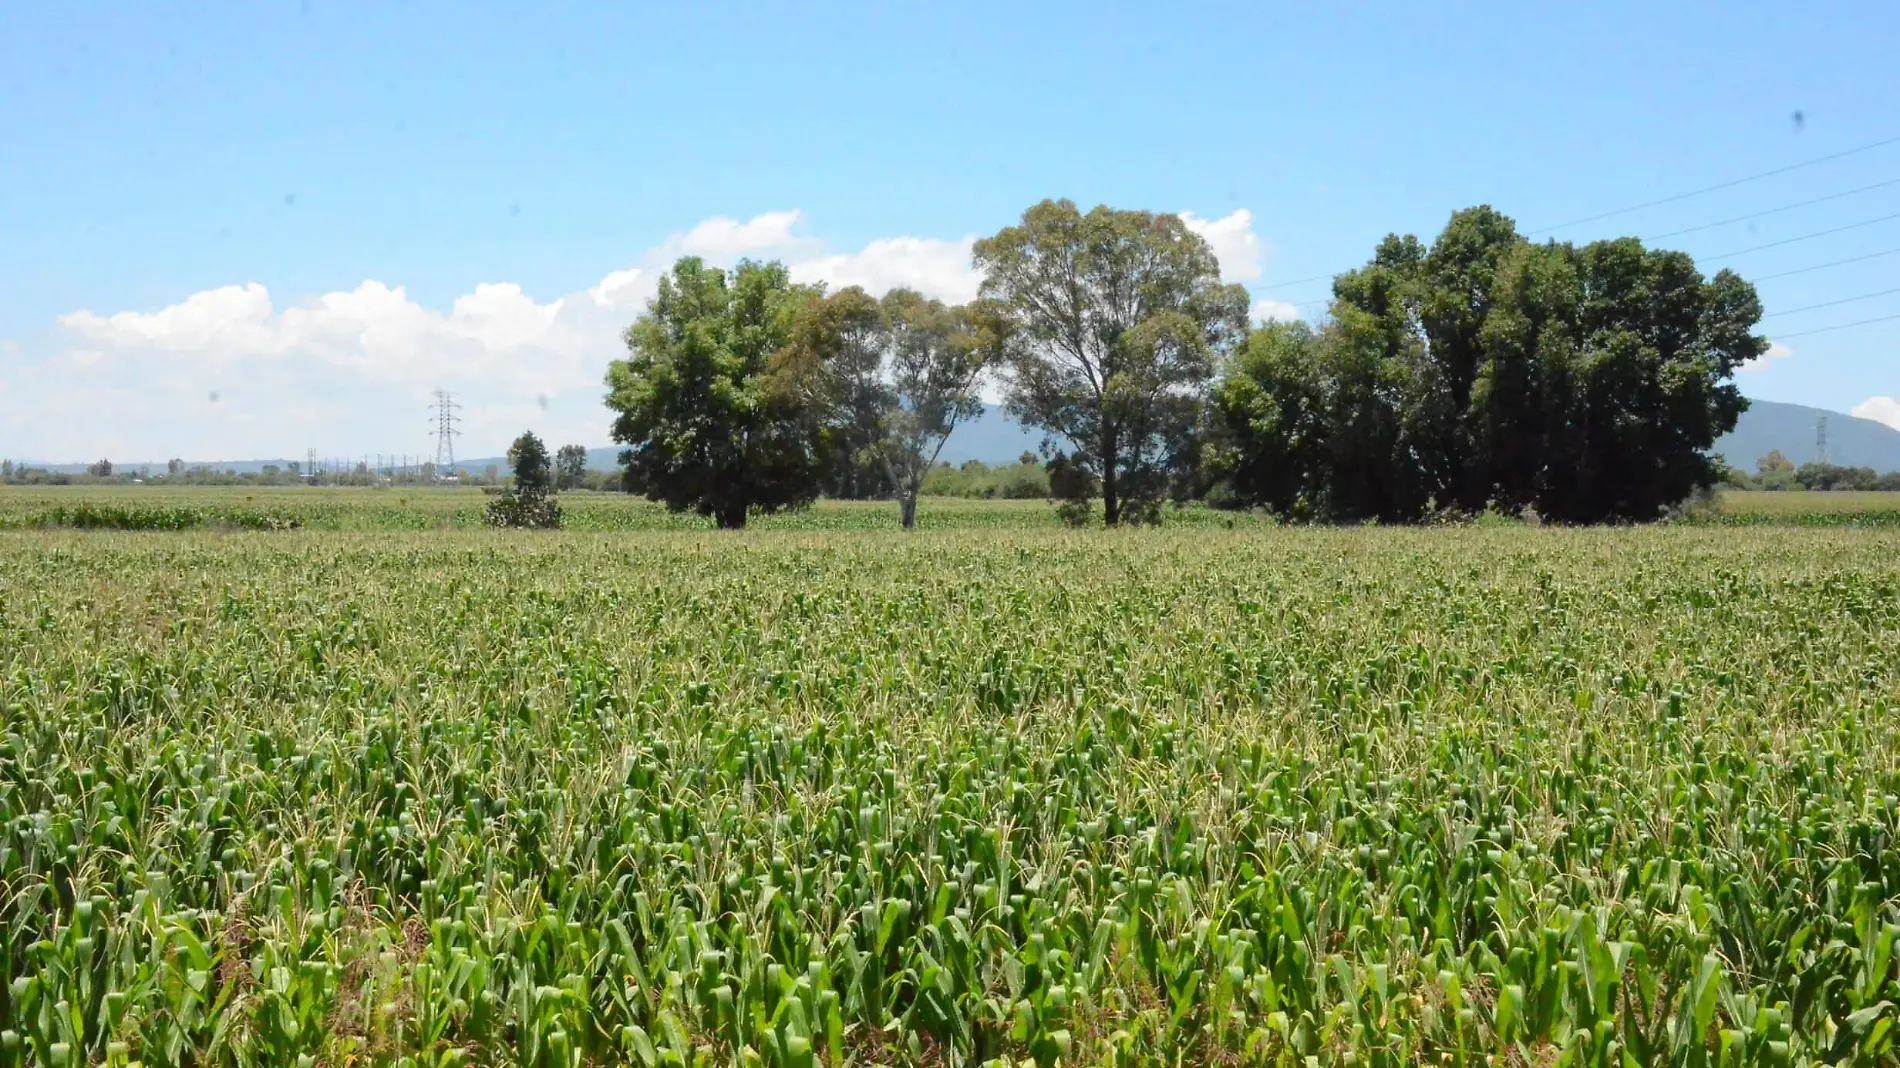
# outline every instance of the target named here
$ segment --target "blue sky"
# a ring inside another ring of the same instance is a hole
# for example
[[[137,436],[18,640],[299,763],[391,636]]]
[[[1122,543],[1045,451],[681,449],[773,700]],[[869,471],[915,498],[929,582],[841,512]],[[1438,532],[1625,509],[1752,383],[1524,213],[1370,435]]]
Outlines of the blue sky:
[[[1900,136],[1900,4],[1381,5],[491,5],[464,3],[41,4],[0,0],[0,454],[48,459],[198,459],[428,451],[428,391],[454,388],[467,404],[463,454],[495,453],[525,424],[561,441],[608,442],[599,379],[658,270],[677,252],[783,257],[803,278],[968,293],[967,239],[996,231],[1041,197],[1190,213],[1265,312],[1324,298],[1326,283],[1281,284],[1358,264],[1385,232],[1435,233],[1452,209],[1490,202],[1531,231]],[[1900,173],[1899,142],[1704,195],[1549,232],[1565,239],[1661,234],[1860,188],[1825,202],[1662,240],[1752,278],[1899,248],[1900,209]],[[1812,329],[1900,312],[1897,294],[1764,320],[1783,353],[1741,376],[1749,395],[1865,412],[1900,424],[1900,393],[1900,320],[1808,335]],[[1770,313],[1900,287],[1900,254],[1760,282]]]

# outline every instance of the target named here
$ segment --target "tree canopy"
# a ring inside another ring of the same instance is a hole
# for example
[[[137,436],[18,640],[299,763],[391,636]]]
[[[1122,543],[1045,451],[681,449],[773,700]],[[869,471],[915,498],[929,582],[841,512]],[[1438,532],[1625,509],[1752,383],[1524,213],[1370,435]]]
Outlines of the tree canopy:
[[[825,431],[834,472],[827,480],[843,488],[877,487],[898,496],[902,527],[915,528],[917,497],[946,440],[958,424],[982,412],[977,381],[1000,350],[1008,328],[991,305],[949,306],[905,288],[893,289],[878,301],[856,286],[808,303],[778,368],[779,381],[797,383],[809,390],[805,402],[829,414]]]
[[[614,410],[613,439],[630,447],[621,454],[629,487],[677,511],[691,510],[713,518],[722,529],[743,527],[749,509],[776,510],[801,505],[817,495],[822,470],[818,427],[799,390],[773,380],[772,359],[787,345],[800,310],[818,294],[813,288],[792,284],[784,265],[741,262],[731,274],[686,256],[660,279],[657,294],[624,336],[630,355],[609,365],[607,405]]]
[[[545,491],[552,486],[552,469],[549,455],[544,443],[531,431],[526,431],[510,445],[507,456],[513,477],[514,487],[518,492]]]
[[[1167,491],[1169,476],[1195,454],[1194,432],[1217,361],[1246,334],[1247,291],[1220,283],[1218,262],[1206,241],[1173,215],[1095,207],[1085,215],[1069,200],[1047,200],[1027,210],[1020,223],[974,245],[984,294],[1009,318],[1007,407],[1021,422],[1044,431],[1065,454],[1063,484],[1076,493],[1101,493],[1106,523],[1117,524],[1126,512],[1149,517]]]
[[[1544,518],[1567,522],[1648,520],[1721,476],[1708,450],[1747,406],[1729,378],[1736,367],[1765,351],[1768,342],[1750,332],[1762,309],[1752,287],[1727,270],[1705,280],[1688,256],[1623,239],[1585,245],[1527,242],[1506,217],[1482,206],[1457,213],[1429,248],[1414,237],[1388,237],[1365,266],[1335,279],[1331,321],[1322,331],[1276,325],[1253,334],[1230,361],[1211,408],[1220,441],[1217,454],[1239,500],[1289,513],[1334,520],[1410,521],[1431,510],[1533,509]]]
[[[1178,216],[1046,200],[974,248],[980,299],[955,307],[902,288],[883,295],[794,284],[783,264],[742,262],[729,273],[687,256],[666,273],[606,377],[627,488],[737,528],[751,511],[796,508],[820,495],[898,498],[905,528],[949,434],[983,409],[977,384],[995,369],[1011,415],[1043,433],[1044,484],[1071,520],[1088,519],[1098,498],[1107,524],[1156,519],[1162,500],[1216,488],[1220,500],[1314,521],[1414,522],[1431,514],[1534,510],[1548,520],[1578,523],[1650,520],[1725,475],[1709,450],[1746,407],[1731,375],[1768,346],[1753,330],[1762,309],[1752,286],[1727,270],[1705,279],[1689,256],[1624,239],[1582,244],[1526,241],[1510,218],[1483,205],[1455,213],[1433,241],[1390,234],[1362,267],[1338,275],[1324,323],[1273,323],[1249,330],[1247,291],[1222,282],[1213,249]],[[585,452],[564,447],[557,482],[576,483]]]
[[[561,525],[562,513],[552,494],[554,487],[553,469],[545,444],[531,431],[525,431],[510,446],[507,455],[513,478],[511,487],[488,503],[485,514],[488,525],[500,527],[555,529]]]
[[[557,488],[564,489],[573,488],[581,484],[586,472],[587,458],[587,449],[578,443],[560,446],[555,458],[555,477]]]

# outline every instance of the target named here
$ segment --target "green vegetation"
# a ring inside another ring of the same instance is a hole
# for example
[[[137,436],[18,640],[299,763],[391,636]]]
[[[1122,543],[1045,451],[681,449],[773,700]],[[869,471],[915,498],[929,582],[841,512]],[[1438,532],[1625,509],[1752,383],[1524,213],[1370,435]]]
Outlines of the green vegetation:
[[[1724,489],[1717,498],[1714,507],[1684,516],[1688,522],[1734,525],[1818,526],[1828,527],[1900,528],[1900,492],[1814,491],[1792,491],[1770,492]]]
[[[555,496],[557,470],[540,438],[530,431],[522,434],[511,445],[508,455],[511,471],[510,487],[490,500],[485,509],[484,517],[488,525],[501,528],[558,529],[562,526],[562,510]],[[573,447],[562,447],[563,464],[570,462]]]
[[[1661,528],[1584,531],[1480,528],[1065,532],[591,535],[571,533],[0,533],[0,1065],[937,1064],[1739,1064],[1894,1063],[1900,929],[1900,645],[1900,535],[1869,531]],[[933,514],[1050,517],[1044,503],[944,502]],[[889,506],[821,505],[805,519],[874,513],[897,522]],[[444,494],[436,516],[480,509],[480,495]]]
[[[1633,237],[1578,247],[1562,242],[1530,243],[1506,216],[1483,207],[1455,213],[1433,244],[1389,235],[1366,266],[1334,278],[1330,323],[1316,331],[1302,322],[1270,325],[1248,337],[1214,392],[1217,463],[1239,500],[1289,515],[1333,520],[1417,521],[1439,511],[1534,510],[1547,520],[1571,523],[1650,521],[1719,480],[1722,470],[1708,451],[1748,405],[1730,379],[1734,370],[1766,350],[1769,342],[1751,332],[1762,312],[1754,287],[1726,269],[1705,280],[1687,254],[1645,247]]]
[[[242,490],[216,487],[91,486],[77,487],[0,488],[0,531],[75,526],[75,518],[107,511],[134,517],[120,524],[90,523],[89,528],[188,530],[193,529],[307,529],[345,531],[413,531],[486,526],[485,507],[496,498],[479,489],[427,488],[342,489],[293,487]],[[688,531],[713,529],[713,521],[700,515],[671,513],[661,505],[627,494],[571,491],[559,495],[564,528],[581,531]],[[928,498],[918,517],[922,529],[1047,529],[1059,526],[1059,519],[1039,493],[1032,499],[978,499],[996,496],[978,489],[964,499]],[[754,516],[750,525],[763,530],[899,530],[900,510],[890,501],[819,501],[802,510]],[[1228,512],[1193,504],[1162,511],[1163,527],[1228,527],[1266,525],[1262,516]],[[962,497],[973,484],[959,481],[944,492]]]
[[[1026,453],[1015,463],[992,466],[979,460],[969,460],[955,467],[940,463],[927,472],[923,486],[924,493],[934,496],[998,498],[1014,500],[1047,499],[1052,494],[1048,469],[1032,454]]]
[[[606,403],[615,413],[612,440],[626,445],[627,486],[672,509],[712,517],[722,529],[744,527],[750,512],[792,510],[818,497],[824,472],[820,415],[804,403],[799,389],[776,370],[775,358],[788,346],[801,311],[821,291],[791,283],[785,265],[742,262],[730,275],[691,256],[682,258],[662,278],[647,311],[626,332],[629,358],[613,361],[608,370]]]
[[[1069,522],[1086,522],[1099,495],[1105,524],[1155,521],[1162,501],[1191,494],[1207,386],[1222,358],[1247,335],[1249,296],[1244,287],[1220,284],[1218,262],[1209,244],[1174,215],[1096,207],[1084,215],[1070,200],[1046,200],[1025,212],[1020,222],[973,246],[985,296],[1007,311],[1007,408],[1027,425],[1044,431],[1063,451],[1051,458],[1051,482]]]
[[[1777,449],[1758,459],[1754,476],[1731,470],[1728,474],[1729,484],[1745,489],[1779,492],[1802,490],[1869,492],[1900,492],[1900,471],[1881,473],[1870,467],[1850,467],[1827,463],[1811,462],[1797,466]]]
[[[1301,521],[1415,523],[1496,512],[1571,524],[1658,521],[1732,474],[1709,451],[1747,408],[1732,373],[1767,350],[1755,288],[1728,269],[1705,279],[1690,256],[1626,238],[1584,244],[1528,241],[1509,218],[1485,205],[1454,213],[1433,243],[1389,234],[1363,267],[1336,276],[1325,323],[1251,323],[1247,290],[1223,281],[1213,248],[1178,216],[1046,200],[973,248],[980,298],[952,308],[900,288],[879,299],[854,286],[833,294],[792,280],[784,264],[743,261],[729,274],[688,255],[677,261],[626,336],[628,358],[612,361],[605,380],[629,490],[737,529],[753,514],[794,510],[820,497],[895,497],[908,530],[942,447],[958,423],[978,413],[986,377],[1015,419],[1041,433],[1045,481],[1066,523],[1111,525],[1158,522],[1164,501],[1210,500]]]
[[[412,531],[485,526],[485,507],[496,498],[479,488],[380,488],[97,486],[0,488],[0,531],[51,528],[142,530],[253,530]],[[925,529],[1053,529],[1062,523],[1048,504],[1048,474],[1042,465],[1029,460],[993,468],[972,461],[955,468],[938,465],[927,478],[919,525]],[[1685,513],[1680,521],[1694,524],[1900,527],[1900,492],[1754,492],[1731,489],[1721,491],[1709,506]],[[621,493],[570,491],[560,495],[563,526],[578,531],[685,531],[713,529],[710,518],[669,512],[661,505]],[[901,511],[888,501],[821,500],[802,510],[754,517],[751,524],[764,531],[898,530]],[[1274,525],[1267,515],[1191,504],[1161,509],[1163,528],[1247,528]],[[1484,522],[1517,522],[1488,513]]]
[[[1003,346],[1007,331],[995,309],[985,305],[951,307],[898,287],[878,301],[856,286],[810,301],[801,314],[791,343],[778,362],[780,375],[797,382],[809,409],[830,414],[821,433],[828,495],[851,500],[888,494],[898,498],[903,529],[915,529],[917,501],[952,431],[983,411],[976,384]]]

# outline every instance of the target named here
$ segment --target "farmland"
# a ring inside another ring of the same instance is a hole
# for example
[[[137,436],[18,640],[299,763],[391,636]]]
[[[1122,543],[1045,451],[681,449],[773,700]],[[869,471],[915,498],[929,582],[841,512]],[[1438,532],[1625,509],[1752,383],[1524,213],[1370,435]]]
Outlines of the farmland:
[[[58,527],[163,530],[236,530],[417,531],[481,527],[486,497],[481,490],[408,487],[353,488],[84,485],[55,487],[0,487],[0,531]],[[1900,492],[1749,492],[1728,490],[1686,521],[1698,524],[1900,528]],[[598,532],[692,531],[712,529],[711,520],[691,514],[675,514],[644,498],[617,493],[571,492],[560,495],[568,529]],[[1062,524],[1045,501],[925,497],[919,510],[923,529],[1056,529]],[[753,528],[776,531],[870,531],[899,529],[898,507],[890,501],[822,500],[807,509],[751,518]],[[1164,528],[1212,528],[1258,527],[1268,523],[1259,513],[1229,512],[1196,503],[1161,510]]]
[[[1047,506],[967,504],[962,530],[587,533],[409,532],[355,500],[298,531],[145,533],[45,530],[0,532],[0,1065],[981,1063],[1742,1064],[1894,1061],[1900,946],[1900,534],[1877,530],[1678,526],[1631,530],[1238,528],[1074,533],[1046,528]],[[857,513],[826,505],[785,526]]]
[[[82,526],[148,530],[217,529],[371,531],[417,531],[484,526],[483,509],[488,498],[480,489],[374,488],[73,486],[41,488],[0,487],[0,530]],[[603,532],[688,531],[712,529],[711,520],[690,513],[676,514],[645,498],[618,493],[570,492],[559,495],[568,530]],[[922,529],[1050,529],[1060,525],[1048,503],[1038,500],[967,499],[925,498],[919,517]],[[826,500],[806,509],[752,518],[754,529],[778,531],[899,530],[898,506],[890,501]],[[1260,518],[1194,506],[1164,509],[1163,524],[1173,527],[1260,525]]]

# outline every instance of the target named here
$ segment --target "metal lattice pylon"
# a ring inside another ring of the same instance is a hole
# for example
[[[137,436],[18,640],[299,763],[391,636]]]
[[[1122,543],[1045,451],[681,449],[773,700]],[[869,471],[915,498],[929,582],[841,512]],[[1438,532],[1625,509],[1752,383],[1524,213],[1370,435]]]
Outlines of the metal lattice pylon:
[[[456,414],[461,406],[454,402],[450,392],[437,389],[434,393],[435,401],[433,406],[435,414],[432,420],[436,428],[437,442],[435,464],[438,478],[451,473],[455,464],[453,438],[461,432],[456,428],[462,419]]]

